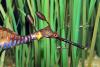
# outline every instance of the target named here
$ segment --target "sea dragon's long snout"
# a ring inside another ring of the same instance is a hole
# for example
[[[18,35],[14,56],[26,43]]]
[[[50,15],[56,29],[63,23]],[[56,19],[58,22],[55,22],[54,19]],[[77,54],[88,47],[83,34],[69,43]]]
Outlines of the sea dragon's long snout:
[[[82,46],[81,44],[73,42],[69,40],[66,40],[66,39],[59,36],[57,32],[53,32],[48,21],[47,21],[45,16],[40,12],[36,12],[36,14],[38,18],[47,22],[48,26],[40,30],[41,33],[43,37],[50,38],[54,38],[58,40],[62,41],[66,43],[70,43],[69,44],[77,47],[83,49],[87,49],[88,48],[87,44],[86,46]]]

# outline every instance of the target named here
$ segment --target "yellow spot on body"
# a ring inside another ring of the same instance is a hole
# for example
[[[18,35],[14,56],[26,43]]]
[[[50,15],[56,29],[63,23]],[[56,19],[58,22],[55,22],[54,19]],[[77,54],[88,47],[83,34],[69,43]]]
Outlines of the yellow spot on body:
[[[38,32],[36,35],[37,39],[39,40],[42,36],[41,32]]]

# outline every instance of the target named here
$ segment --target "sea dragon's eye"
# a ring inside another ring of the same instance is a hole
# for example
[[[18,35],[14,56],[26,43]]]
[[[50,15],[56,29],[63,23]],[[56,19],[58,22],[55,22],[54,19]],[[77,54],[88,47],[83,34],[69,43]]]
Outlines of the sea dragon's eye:
[[[56,33],[53,34],[54,37],[58,37],[58,34]]]

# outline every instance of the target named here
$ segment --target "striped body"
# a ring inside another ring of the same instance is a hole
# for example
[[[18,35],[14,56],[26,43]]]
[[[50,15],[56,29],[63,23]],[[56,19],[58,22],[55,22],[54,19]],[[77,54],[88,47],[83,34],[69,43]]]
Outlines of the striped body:
[[[38,40],[43,37],[50,38],[54,38],[59,40],[70,44],[71,45],[73,45],[79,48],[83,48],[82,49],[86,48],[87,50],[88,46],[89,45],[83,46],[78,43],[75,43],[73,42],[60,37],[59,37],[57,33],[52,31],[50,27],[51,26],[48,26],[32,34],[25,36],[21,36],[12,31],[7,28],[1,27],[0,25],[0,47],[4,49],[13,47],[18,45],[19,44],[23,44],[29,42],[33,40]]]
[[[4,49],[13,47],[19,44],[23,44],[29,42],[33,40],[40,39],[42,36],[40,32],[36,32],[32,34],[25,36],[21,36],[12,31],[7,28],[5,28],[1,26],[0,27],[0,47]]]

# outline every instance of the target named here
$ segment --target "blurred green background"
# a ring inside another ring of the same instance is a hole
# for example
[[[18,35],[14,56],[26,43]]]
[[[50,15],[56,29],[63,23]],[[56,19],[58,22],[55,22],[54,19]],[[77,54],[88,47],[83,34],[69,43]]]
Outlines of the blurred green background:
[[[25,14],[28,15],[28,14],[31,15],[34,20],[33,24],[36,28],[38,30],[43,28],[47,26],[47,24],[42,22],[46,22],[37,18],[36,13],[38,11],[39,11],[45,15],[51,26],[52,30],[56,32],[62,37],[77,43],[80,43],[85,46],[87,43],[90,47],[89,46],[88,50],[83,50],[78,48],[74,46],[68,46],[70,45],[63,42],[61,42],[55,39],[43,38],[43,39],[32,41],[34,42],[27,43],[24,45],[17,46],[13,48],[3,51],[0,56],[0,67],[86,67],[86,63],[87,65],[87,67],[95,67],[92,65],[93,59],[96,56],[100,57],[100,28],[99,30],[100,25],[99,21],[100,17],[100,0],[0,0],[0,25],[14,31],[20,35],[27,35],[32,33],[36,31],[35,30],[26,18]],[[56,48],[60,46],[62,48]],[[87,60],[87,63],[84,62]]]

